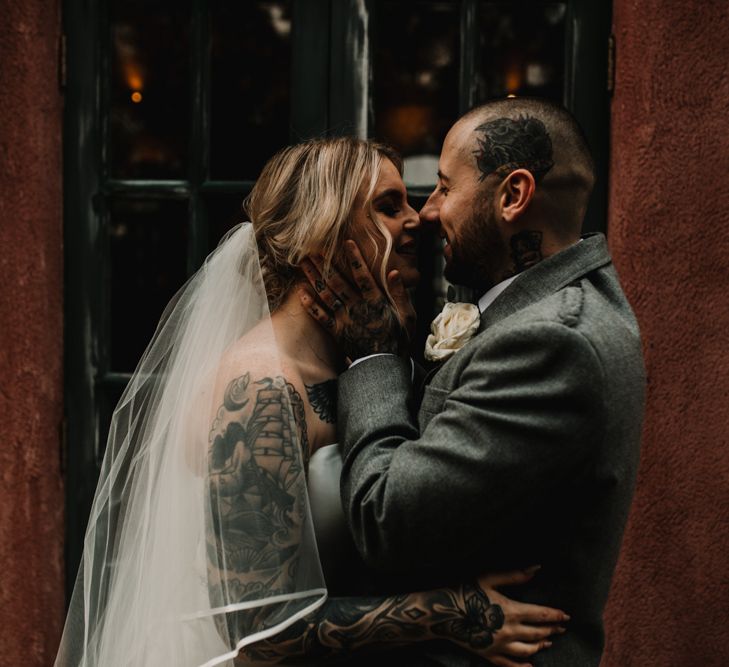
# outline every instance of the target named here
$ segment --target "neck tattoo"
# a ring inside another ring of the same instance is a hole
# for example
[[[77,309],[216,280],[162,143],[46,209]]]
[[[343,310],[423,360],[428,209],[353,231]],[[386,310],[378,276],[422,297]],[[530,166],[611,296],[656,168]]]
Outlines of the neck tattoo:
[[[542,261],[543,257],[542,252],[542,239],[543,235],[541,231],[525,230],[512,236],[510,242],[512,259],[514,263],[515,273],[519,273]]]

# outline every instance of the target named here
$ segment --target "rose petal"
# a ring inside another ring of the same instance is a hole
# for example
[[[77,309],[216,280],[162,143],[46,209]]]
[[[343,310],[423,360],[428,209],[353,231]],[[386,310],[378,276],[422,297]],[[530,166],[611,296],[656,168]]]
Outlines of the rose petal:
[[[480,312],[475,305],[464,303],[446,303],[442,311],[433,321],[431,325],[431,333],[426,340],[425,357],[430,360],[437,361],[442,361],[450,357],[468,341],[477,332],[480,321]]]

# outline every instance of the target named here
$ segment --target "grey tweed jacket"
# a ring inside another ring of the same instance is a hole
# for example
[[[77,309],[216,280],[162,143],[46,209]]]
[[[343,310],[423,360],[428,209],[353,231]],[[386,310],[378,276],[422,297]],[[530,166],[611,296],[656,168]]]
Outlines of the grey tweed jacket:
[[[479,332],[432,376],[419,403],[411,383],[409,364],[394,356],[375,357],[354,366],[339,379],[338,428],[344,462],[341,483],[344,510],[356,545],[366,564],[381,573],[386,588],[406,591],[465,581],[487,571],[539,564],[543,567],[531,583],[507,592],[516,599],[562,608],[572,616],[567,634],[554,639],[554,645],[531,660],[535,666],[598,666],[604,643],[602,616],[634,487],[644,406],[645,375],[637,322],[622,291],[603,236],[596,233],[521,274],[483,314]],[[446,643],[417,646],[383,664],[416,665],[434,664],[453,665],[484,664]]]

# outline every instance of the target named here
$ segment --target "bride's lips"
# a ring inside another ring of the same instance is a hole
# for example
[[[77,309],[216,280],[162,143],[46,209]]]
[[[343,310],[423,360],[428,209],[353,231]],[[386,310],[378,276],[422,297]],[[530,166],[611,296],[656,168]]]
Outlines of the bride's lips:
[[[409,241],[401,245],[396,248],[396,252],[400,255],[413,257],[417,258],[417,241]]]

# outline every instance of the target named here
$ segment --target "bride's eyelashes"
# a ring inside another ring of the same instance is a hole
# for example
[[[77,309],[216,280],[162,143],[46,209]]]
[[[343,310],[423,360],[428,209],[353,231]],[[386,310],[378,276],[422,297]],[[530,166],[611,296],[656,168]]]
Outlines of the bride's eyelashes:
[[[392,198],[387,198],[378,202],[376,208],[377,212],[389,217],[395,217],[403,210],[401,204]]]
[[[395,217],[402,210],[393,206],[384,206],[379,208],[378,207],[378,212],[379,212],[389,217]]]
[[[393,218],[398,216],[402,212],[404,207],[403,205],[404,199],[403,194],[398,191],[391,189],[374,198],[374,207],[377,212],[385,216]]]

